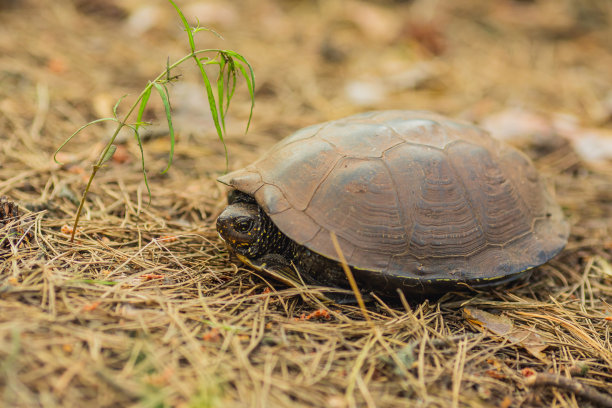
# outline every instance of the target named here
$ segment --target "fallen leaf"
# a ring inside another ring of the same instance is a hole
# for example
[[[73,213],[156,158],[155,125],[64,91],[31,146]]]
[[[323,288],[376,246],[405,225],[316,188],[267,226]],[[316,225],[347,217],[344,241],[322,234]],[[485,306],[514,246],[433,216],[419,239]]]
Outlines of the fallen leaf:
[[[544,341],[541,336],[536,333],[535,332],[523,329],[515,329],[508,334],[507,338],[514,343],[517,343],[526,348],[524,349],[537,358],[543,361],[547,360],[546,356],[542,353],[548,346]]]
[[[84,311],[92,311],[96,309],[101,303],[100,301],[96,301],[96,302],[91,303],[83,306],[82,309]]]
[[[528,352],[535,357],[543,361],[547,361],[546,355],[542,353],[548,346],[542,337],[533,331],[514,327],[512,320],[504,316],[492,314],[476,308],[466,307],[463,311],[464,316],[468,322],[482,330],[486,330],[515,344],[519,344]]]
[[[140,277],[140,278],[146,281],[157,279],[161,279],[164,278],[164,275],[158,274],[145,274]]]
[[[464,316],[471,324],[487,330],[499,336],[504,336],[511,332],[513,328],[513,324],[510,319],[500,315],[495,315],[476,308],[467,307],[463,309]]]
[[[491,133],[494,137],[504,141],[511,142],[518,144],[533,143],[533,138],[551,138],[555,133],[555,129],[551,120],[542,115],[532,112],[517,108],[511,108],[494,113],[482,119],[480,125]]]
[[[534,375],[536,374],[534,370],[530,368],[525,368],[521,370],[521,374],[525,377],[529,377]]]

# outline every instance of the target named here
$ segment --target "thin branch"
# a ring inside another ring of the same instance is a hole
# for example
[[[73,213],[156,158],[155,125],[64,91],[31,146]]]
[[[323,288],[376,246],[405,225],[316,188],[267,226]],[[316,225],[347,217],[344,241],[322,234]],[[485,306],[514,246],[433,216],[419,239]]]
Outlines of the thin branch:
[[[600,392],[590,386],[583,384],[575,379],[569,378],[554,374],[537,373],[530,376],[525,379],[525,384],[530,387],[539,386],[552,386],[564,389],[573,393],[603,407],[612,408],[612,396]]]

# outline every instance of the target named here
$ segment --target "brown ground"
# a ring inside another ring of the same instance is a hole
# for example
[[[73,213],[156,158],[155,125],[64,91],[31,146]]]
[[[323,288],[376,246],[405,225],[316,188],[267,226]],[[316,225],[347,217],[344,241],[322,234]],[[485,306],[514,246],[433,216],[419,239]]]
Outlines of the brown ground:
[[[109,116],[115,100],[127,93],[122,113],[146,83],[164,69],[168,55],[172,61],[189,52],[186,37],[172,8],[165,1],[55,0],[0,0],[0,193],[19,203],[30,240],[16,247],[6,235],[21,236],[14,224],[5,226],[0,274],[0,405],[60,407],[104,406],[181,407],[396,407],[587,407],[595,404],[564,388],[527,386],[530,372],[558,375],[612,396],[612,164],[609,159],[595,161],[592,153],[605,154],[612,141],[612,2],[605,0],[488,0],[391,2],[246,0],[233,2],[179,2],[187,16],[221,32],[226,40],[199,33],[199,47],[229,47],[247,56],[257,77],[256,109],[250,133],[243,133],[250,105],[242,84],[228,118],[229,168],[240,168],[296,128],[368,109],[428,109],[490,125],[527,151],[552,183],[572,225],[571,241],[559,257],[539,268],[529,280],[482,293],[450,294],[439,300],[368,304],[372,326],[354,305],[322,305],[282,285],[268,281],[230,261],[214,230],[214,219],[224,204],[224,191],[214,179],[224,171],[223,149],[211,126],[201,86],[190,63],[181,68],[182,79],[170,89],[178,135],[173,169],[162,175],[169,144],[158,102],[146,112],[152,122],[144,147],[153,200],[148,207],[137,146],[127,134],[112,161],[96,176],[74,244],[66,236],[92,164],[113,129],[107,123],[87,129],[60,154],[61,166],[51,160],[52,153],[71,132],[92,119]]]

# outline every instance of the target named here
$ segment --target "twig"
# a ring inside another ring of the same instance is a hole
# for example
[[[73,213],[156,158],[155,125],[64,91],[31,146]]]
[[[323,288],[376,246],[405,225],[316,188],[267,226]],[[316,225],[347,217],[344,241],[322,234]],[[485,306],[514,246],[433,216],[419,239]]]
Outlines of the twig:
[[[607,408],[612,408],[612,396],[601,393],[591,386],[585,385],[576,380],[558,375],[554,374],[537,373],[530,376],[525,379],[525,384],[530,387],[537,386],[553,386],[567,390],[589,400],[594,403]]]

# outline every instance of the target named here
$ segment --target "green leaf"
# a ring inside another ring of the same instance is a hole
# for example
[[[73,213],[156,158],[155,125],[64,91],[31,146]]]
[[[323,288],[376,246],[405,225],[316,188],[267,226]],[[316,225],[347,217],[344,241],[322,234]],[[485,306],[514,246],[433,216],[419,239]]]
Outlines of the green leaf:
[[[117,146],[113,144],[111,144],[106,150],[102,159],[100,163],[100,165],[104,164],[106,162],[111,159],[115,152],[117,148]]]
[[[210,80],[201,61],[194,54],[194,58],[200,70],[205,87],[206,91],[212,118],[219,138],[224,148],[225,157],[226,165],[226,172],[229,167],[229,157],[227,148],[226,144],[224,140],[224,134],[219,118],[219,112]]]
[[[184,15],[180,9],[175,3],[175,2],[171,0],[167,0],[170,2],[177,12],[184,26],[188,36],[190,47],[192,53],[195,52],[195,44],[193,36],[193,31],[191,27],[187,21]]]
[[[78,283],[95,284],[99,284],[111,286],[112,286],[117,284],[121,282],[112,281],[108,281],[91,279],[74,279],[70,280],[67,280],[66,283]]]
[[[229,68],[227,71],[227,76],[225,80],[227,91],[228,96],[227,97],[227,101],[225,109],[225,115],[229,109],[230,102],[235,92],[237,81],[236,66],[232,58],[229,58]],[[231,87],[229,86],[230,80],[230,76],[232,83]]]
[[[254,71],[252,67],[248,61],[241,55],[231,50],[224,50],[223,52],[231,56],[241,62],[234,61],[237,67],[238,67],[242,74],[247,84],[251,100],[250,113],[246,128],[245,133],[248,132],[252,118],[255,101],[255,97],[254,93],[255,87],[255,82]],[[248,69],[248,73],[244,66],[245,64]]]
[[[168,124],[170,139],[170,151],[169,156],[168,165],[165,170],[162,171],[162,174],[166,173],[171,167],[173,158],[175,141],[175,136],[172,122],[171,111],[170,103],[169,102],[168,91],[165,85],[162,85],[158,83],[153,83],[158,92],[162,100],[165,110]]]
[[[223,128],[225,132],[225,117],[229,109],[230,103],[235,91],[237,79],[236,70],[236,64],[231,56],[222,51],[218,51],[222,60],[219,64],[220,67],[217,81],[219,98],[219,109],[222,110],[222,118]],[[224,104],[224,95],[226,95],[226,100]]]
[[[142,118],[148,102],[152,89],[152,85],[150,82],[147,87],[143,93],[141,98],[138,112],[135,127],[136,132],[139,127],[140,127],[143,122],[142,123]],[[140,142],[139,140],[139,144],[140,146]]]
[[[225,88],[224,77],[224,72],[227,62],[225,57],[221,52],[220,54],[221,58],[219,62],[219,71],[217,79],[217,92],[219,111],[219,116],[224,134],[226,133],[225,120],[225,112],[223,108],[223,104]]]

